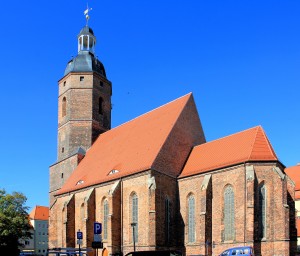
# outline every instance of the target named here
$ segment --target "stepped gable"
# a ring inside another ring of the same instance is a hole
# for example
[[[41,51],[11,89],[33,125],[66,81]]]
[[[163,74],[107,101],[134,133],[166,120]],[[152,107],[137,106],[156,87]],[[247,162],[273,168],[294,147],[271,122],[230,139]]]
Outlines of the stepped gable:
[[[192,148],[196,145],[205,142],[205,140],[197,111],[192,94],[190,93],[182,97],[134,119],[100,135],[93,145],[87,152],[85,157],[66,182],[62,188],[58,191],[58,195],[113,180],[149,169],[153,169],[174,177],[178,176],[181,171]]]
[[[49,218],[49,208],[44,206],[35,206],[33,210],[31,211],[30,216],[29,214],[30,219],[37,220],[48,220]]]
[[[298,164],[298,165],[286,168],[285,171],[286,174],[294,181],[295,185],[295,197],[296,199],[300,199],[300,164]]]
[[[189,158],[180,176],[180,178],[202,173],[234,165],[245,162],[254,161],[279,161],[264,131],[261,126],[258,126],[214,141],[213,141],[197,146],[193,149]]]

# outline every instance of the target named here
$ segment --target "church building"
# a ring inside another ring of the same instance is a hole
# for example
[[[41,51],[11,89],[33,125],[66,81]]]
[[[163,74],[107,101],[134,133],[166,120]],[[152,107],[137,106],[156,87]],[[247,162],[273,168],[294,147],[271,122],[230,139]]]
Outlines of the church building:
[[[107,78],[104,66],[96,57],[95,52],[96,38],[92,29],[87,24],[81,30],[78,36],[78,54],[68,62],[64,75],[58,82],[58,133],[57,160],[50,168],[50,197],[49,248],[78,247],[76,234],[79,229],[83,233],[82,247],[91,248],[94,237],[94,222],[102,222],[102,235],[103,249],[99,249],[99,255],[121,255],[136,250],[179,250],[185,255],[217,255],[229,247],[249,245],[253,247],[256,255],[295,255],[297,235],[295,222],[294,183],[285,173],[285,167],[279,160],[262,127],[258,126],[212,141],[206,141],[192,92],[114,128],[111,128],[111,108],[112,84]],[[90,255],[96,255],[93,250]]]

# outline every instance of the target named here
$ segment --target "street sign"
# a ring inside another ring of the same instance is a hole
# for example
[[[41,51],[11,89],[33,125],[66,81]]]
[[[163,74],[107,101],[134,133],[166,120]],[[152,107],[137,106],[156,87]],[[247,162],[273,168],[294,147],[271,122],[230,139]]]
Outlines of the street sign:
[[[101,242],[92,242],[92,248],[96,249],[103,248],[103,243]]]
[[[97,242],[101,242],[102,241],[102,237],[101,234],[94,234],[94,241]]]
[[[102,224],[97,222],[95,222],[94,225],[94,234],[101,234],[102,232]]]
[[[82,245],[82,239],[77,239],[77,245]]]
[[[78,231],[77,234],[77,239],[83,239],[83,232]]]

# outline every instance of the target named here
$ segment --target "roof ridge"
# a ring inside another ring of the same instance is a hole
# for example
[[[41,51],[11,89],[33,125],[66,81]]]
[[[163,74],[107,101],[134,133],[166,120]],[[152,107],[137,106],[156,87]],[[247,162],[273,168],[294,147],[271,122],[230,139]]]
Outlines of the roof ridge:
[[[278,159],[278,158],[273,148],[272,147],[270,142],[264,130],[260,124],[258,127],[257,125],[257,130],[255,135],[253,145],[252,144],[252,149],[249,156],[248,160],[250,160],[253,152],[254,150],[255,143],[257,142],[257,137],[259,132],[261,132],[267,146],[267,147],[273,156],[277,159]]]
[[[211,141],[206,142],[202,144],[194,146],[197,147],[203,145],[209,144],[217,141],[222,140],[226,138],[234,136],[248,131],[253,129],[257,129],[259,126],[260,125],[256,126],[246,129],[242,131],[241,131],[231,134],[225,136]]]
[[[171,134],[175,128],[176,125],[182,114],[184,110],[187,106],[187,105],[191,99],[191,97],[193,101],[193,97],[192,93],[189,93],[185,95],[180,97],[178,100],[184,97],[187,97],[187,99],[184,105],[180,110],[178,114],[176,119],[175,119],[174,123],[171,128],[170,131],[167,136],[166,136],[164,141],[162,141],[159,152],[158,153],[153,162],[152,163],[152,168],[158,158],[164,146],[168,140]],[[177,100],[172,100],[174,101],[168,102],[170,103],[175,101]],[[186,162],[188,158],[189,157],[187,157]],[[183,170],[182,168],[181,171]],[[165,105],[167,105],[166,103]]]
[[[249,154],[248,159],[248,160],[251,159],[251,156],[253,152],[255,143],[256,141],[259,129],[259,127],[262,127],[260,126],[256,126],[258,127],[254,127],[256,128],[256,132],[251,146],[252,147]]]
[[[270,150],[274,156],[275,158],[279,160],[270,142],[265,132],[262,127],[261,128],[263,132],[263,134],[265,138],[267,141],[267,145]]]
[[[151,110],[150,110],[147,112],[137,116],[132,119],[129,120],[113,128],[114,129],[121,127],[130,122],[135,120],[136,119],[149,114],[152,112],[157,111],[155,110],[160,109],[174,102],[190,95],[192,95],[192,92],[190,92],[186,94],[164,104]],[[99,138],[101,135],[100,133],[100,135]]]

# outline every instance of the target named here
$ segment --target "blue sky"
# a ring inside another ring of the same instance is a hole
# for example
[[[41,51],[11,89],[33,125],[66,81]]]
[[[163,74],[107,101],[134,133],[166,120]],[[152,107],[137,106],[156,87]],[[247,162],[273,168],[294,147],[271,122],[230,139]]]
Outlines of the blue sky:
[[[262,126],[282,163],[287,166],[296,165],[300,160],[299,148],[300,142],[300,18],[300,0],[271,1],[175,0],[134,0],[122,1],[103,0],[99,1],[89,0],[89,6],[93,8],[89,24],[97,37],[96,53],[105,66],[107,75],[113,86],[112,126],[114,127],[190,92],[193,93],[207,141],[217,139],[258,125]],[[60,1],[23,1],[3,2],[0,20],[2,25],[0,45],[1,49],[1,86],[0,103],[1,123],[0,130],[1,147],[0,186],[9,192],[20,191],[28,197],[27,206],[48,205],[49,168],[56,160],[57,134],[57,81],[62,78],[67,62],[77,54],[77,35],[86,22],[83,13],[87,2],[70,0]]]

